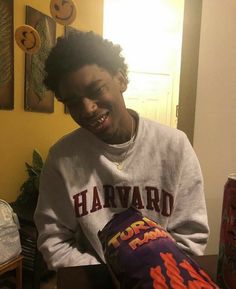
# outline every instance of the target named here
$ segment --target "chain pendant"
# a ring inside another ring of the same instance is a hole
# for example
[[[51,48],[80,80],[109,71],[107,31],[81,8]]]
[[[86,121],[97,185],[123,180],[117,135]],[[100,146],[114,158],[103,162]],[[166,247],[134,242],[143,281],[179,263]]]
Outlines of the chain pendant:
[[[115,163],[118,170],[122,170],[123,168],[123,167],[122,163]]]

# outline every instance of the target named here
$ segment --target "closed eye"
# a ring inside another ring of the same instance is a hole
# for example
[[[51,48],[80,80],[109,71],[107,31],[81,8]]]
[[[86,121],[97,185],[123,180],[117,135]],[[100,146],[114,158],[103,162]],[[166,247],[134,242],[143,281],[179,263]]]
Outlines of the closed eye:
[[[95,99],[103,95],[103,94],[105,90],[105,85],[101,85],[101,86],[92,90],[89,94],[89,95],[91,99]]]
[[[68,106],[75,104],[77,104],[81,102],[81,97],[80,97],[77,95],[73,95],[69,97],[64,99],[63,98],[58,101],[60,101],[64,104]]]

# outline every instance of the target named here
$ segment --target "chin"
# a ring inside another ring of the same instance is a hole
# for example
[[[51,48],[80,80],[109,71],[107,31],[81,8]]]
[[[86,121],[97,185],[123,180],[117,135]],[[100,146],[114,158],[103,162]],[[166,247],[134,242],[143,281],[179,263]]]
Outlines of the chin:
[[[113,137],[111,135],[107,135],[103,134],[104,135],[98,134],[95,135],[101,140],[106,143],[112,143],[112,141]]]

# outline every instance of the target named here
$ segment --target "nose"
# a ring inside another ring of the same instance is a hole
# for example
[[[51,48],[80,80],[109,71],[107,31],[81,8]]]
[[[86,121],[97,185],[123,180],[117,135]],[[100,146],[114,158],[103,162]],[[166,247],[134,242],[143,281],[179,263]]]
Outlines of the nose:
[[[97,108],[97,104],[96,101],[86,97],[84,97],[83,100],[83,104],[82,113],[83,117],[89,117],[95,112]]]

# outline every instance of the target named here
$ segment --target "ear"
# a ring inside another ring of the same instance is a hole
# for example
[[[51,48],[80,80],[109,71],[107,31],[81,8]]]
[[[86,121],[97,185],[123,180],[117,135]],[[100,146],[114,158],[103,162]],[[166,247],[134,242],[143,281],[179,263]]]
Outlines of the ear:
[[[125,92],[127,88],[127,83],[128,83],[127,79],[122,70],[118,70],[118,71],[115,76],[116,76],[117,79],[119,83],[120,87],[120,89],[121,93]]]

